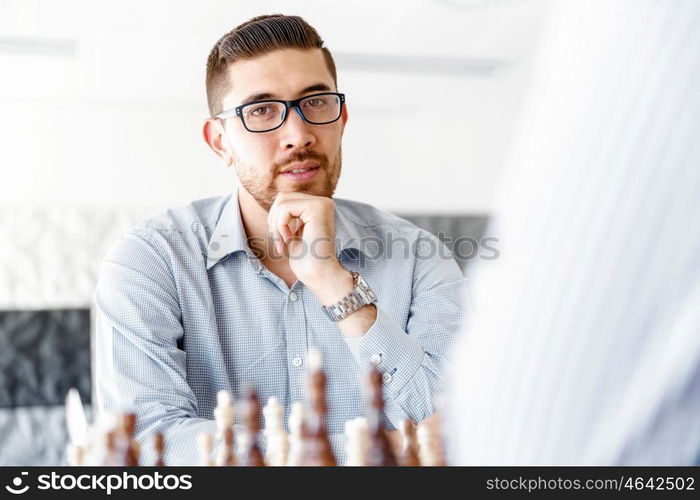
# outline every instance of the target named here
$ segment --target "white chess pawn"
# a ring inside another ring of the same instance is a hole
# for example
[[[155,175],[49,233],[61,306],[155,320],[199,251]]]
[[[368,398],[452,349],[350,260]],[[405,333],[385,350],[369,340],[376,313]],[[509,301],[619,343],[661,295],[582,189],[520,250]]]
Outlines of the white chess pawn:
[[[304,410],[303,405],[299,402],[293,402],[289,417],[290,439],[289,457],[286,465],[295,466],[300,464],[303,452],[303,437],[304,415]]]
[[[217,405],[213,412],[217,428],[216,438],[222,441],[222,445],[219,447],[216,459],[216,464],[220,466],[229,465],[234,461],[233,450],[234,443],[233,428],[235,413],[232,403],[231,395],[228,391],[222,390],[217,393]]]
[[[235,413],[233,408],[231,395],[228,391],[222,390],[217,393],[217,405],[213,412],[217,427],[217,438],[222,438],[224,429],[233,426]]]
[[[66,421],[69,438],[69,443],[66,452],[66,457],[69,465],[76,466],[86,465],[85,461],[88,443],[89,433],[90,429],[87,420],[79,393],[75,388],[71,388],[68,392],[66,399]]]
[[[288,438],[284,428],[283,413],[283,409],[275,397],[270,397],[266,405],[263,409],[263,413],[265,421],[265,433],[267,444],[265,458],[266,465],[271,466],[282,466],[286,465],[289,448]]]
[[[432,423],[426,423],[418,424],[417,429],[418,455],[421,466],[444,466],[446,463],[439,426]]]
[[[346,465],[351,466],[368,466],[367,456],[370,448],[370,435],[366,417],[359,417],[345,422],[345,431],[347,439],[346,452],[347,450],[347,458]]]

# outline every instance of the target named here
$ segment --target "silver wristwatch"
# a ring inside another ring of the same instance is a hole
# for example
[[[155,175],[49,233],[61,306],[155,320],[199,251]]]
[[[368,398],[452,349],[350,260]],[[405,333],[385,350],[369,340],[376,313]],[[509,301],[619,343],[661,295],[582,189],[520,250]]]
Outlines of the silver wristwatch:
[[[370,304],[378,299],[375,293],[358,273],[354,271],[350,271],[353,277],[355,287],[352,291],[342,298],[336,303],[332,305],[322,307],[330,319],[335,322],[339,321],[366,305]]]

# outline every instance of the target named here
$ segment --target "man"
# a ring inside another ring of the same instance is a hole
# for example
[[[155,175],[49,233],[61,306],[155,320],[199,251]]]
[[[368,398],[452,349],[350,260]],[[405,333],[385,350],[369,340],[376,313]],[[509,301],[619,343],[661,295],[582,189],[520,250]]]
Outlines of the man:
[[[229,390],[239,399],[246,384],[252,384],[263,402],[275,395],[289,411],[292,402],[305,400],[308,349],[319,348],[327,374],[328,426],[334,451],[342,458],[344,421],[364,414],[363,373],[370,363],[383,373],[387,425],[396,426],[403,417],[419,421],[434,413],[433,397],[441,381],[447,349],[461,318],[461,271],[437,238],[401,219],[364,204],[332,198],[341,172],[341,140],[348,117],[344,94],[338,93],[334,61],[315,30],[299,17],[259,16],[235,28],[216,43],[207,62],[207,94],[211,117],[204,122],[204,140],[226,165],[235,167],[240,184],[235,194],[197,201],[136,226],[113,248],[103,265],[97,290],[97,390],[99,407],[114,412],[136,412],[138,419],[136,438],[146,442],[155,431],[165,433],[168,464],[197,464],[196,435],[216,431],[212,416],[218,390]]]
[[[492,266],[480,268],[473,290],[475,311],[457,350],[447,401],[452,463],[496,465],[687,465],[700,463],[700,145],[700,6],[697,2],[617,1],[597,0],[593,2],[556,2],[548,19],[531,99],[516,146],[497,209],[495,230],[502,243],[501,258]]]

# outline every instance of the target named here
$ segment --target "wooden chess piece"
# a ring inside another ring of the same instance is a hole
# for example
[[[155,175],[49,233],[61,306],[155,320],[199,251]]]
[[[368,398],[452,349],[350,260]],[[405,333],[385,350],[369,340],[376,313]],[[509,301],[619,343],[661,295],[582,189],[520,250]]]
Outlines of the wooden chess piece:
[[[214,464],[211,458],[212,453],[213,449],[213,436],[209,433],[201,433],[198,437],[199,448],[200,452],[200,465],[205,466],[213,466]]]
[[[165,446],[164,435],[159,432],[154,435],[154,448],[157,456],[155,464],[156,467],[161,467],[165,466],[164,458],[165,450]]]
[[[326,377],[321,365],[321,353],[317,350],[312,350],[309,354],[310,378],[309,377],[310,389],[311,410],[303,430],[304,441],[301,465],[314,466],[333,466],[337,465],[333,454],[328,436],[326,424],[327,408],[325,396]]]
[[[108,466],[123,466],[127,465],[123,462],[124,454],[118,448],[117,430],[109,430],[104,435],[104,456],[103,465]]]
[[[265,455],[265,463],[269,466],[282,466],[286,465],[289,452],[289,441],[284,427],[283,414],[283,409],[275,397],[270,397],[267,404],[263,409],[263,413],[265,421],[265,433],[267,445]]]
[[[240,448],[240,465],[245,466],[264,466],[263,457],[257,442],[257,436],[260,429],[260,404],[256,392],[250,387],[246,389],[246,401],[243,413],[243,420],[244,430],[241,437]]]
[[[121,449],[124,455],[122,462],[125,466],[134,467],[139,465],[139,457],[140,447],[138,443],[134,440],[134,436],[136,424],[136,416],[133,414],[125,414],[120,417],[119,422],[118,429],[115,437],[119,442],[117,446]]]
[[[233,431],[234,413],[231,396],[228,391],[222,390],[217,393],[217,406],[214,410],[214,415],[217,426],[217,436],[222,442],[216,458],[216,465],[221,466],[231,466],[235,465],[236,461],[234,453],[234,435]]]
[[[236,466],[236,461],[234,453],[234,442],[233,427],[228,427],[223,430],[222,442],[216,462],[216,466]]]
[[[446,461],[444,447],[442,441],[440,415],[436,413],[427,418],[418,424],[417,429],[417,440],[419,447],[419,458],[421,466],[446,466]]]
[[[372,366],[367,378],[367,399],[368,403],[367,414],[367,420],[370,439],[367,461],[369,466],[396,466],[397,462],[389,441],[383,427],[384,405],[382,393],[382,375]]]
[[[368,466],[367,458],[369,450],[370,438],[367,425],[367,420],[364,416],[345,421],[345,431],[347,439],[346,452],[347,455],[346,466]]]
[[[289,418],[290,439],[289,440],[289,452],[287,461],[287,465],[292,466],[297,466],[301,465],[304,442],[304,434],[306,433],[304,430],[305,422],[304,407],[300,402],[296,401],[292,405]]]
[[[69,443],[66,451],[66,455],[69,465],[78,466],[86,465],[86,459],[90,430],[80,396],[76,388],[71,388],[68,392],[66,399],[66,422],[69,439]]]
[[[419,466],[420,464],[417,453],[418,447],[415,426],[411,420],[407,419],[403,419],[400,423],[400,431],[402,439],[400,451],[398,455],[398,461],[401,466]]]

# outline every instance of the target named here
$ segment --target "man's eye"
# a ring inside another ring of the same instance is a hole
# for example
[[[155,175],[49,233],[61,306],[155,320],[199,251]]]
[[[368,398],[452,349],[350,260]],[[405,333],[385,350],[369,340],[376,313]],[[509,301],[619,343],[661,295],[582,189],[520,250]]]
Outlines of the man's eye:
[[[258,117],[263,116],[271,112],[270,106],[268,105],[261,105],[253,108],[248,112],[249,115],[256,116]]]
[[[306,102],[307,105],[311,107],[317,107],[321,106],[325,104],[325,99],[323,98],[311,98],[313,99],[308,99]]]

